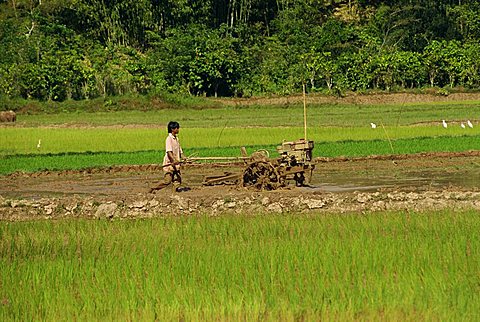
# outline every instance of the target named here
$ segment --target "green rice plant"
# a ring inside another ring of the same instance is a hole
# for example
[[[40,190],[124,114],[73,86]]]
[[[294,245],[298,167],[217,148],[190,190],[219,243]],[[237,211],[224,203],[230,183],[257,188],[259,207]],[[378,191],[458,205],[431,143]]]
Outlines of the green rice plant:
[[[110,153],[106,152],[92,153],[67,153],[57,154],[35,155],[29,155],[11,156],[0,159],[2,162],[0,169],[0,174],[6,174],[18,171],[28,172],[32,172],[44,170],[76,170],[97,167],[106,167],[116,165],[156,164],[162,163],[163,158],[162,151],[141,151],[139,152],[126,152]]]
[[[480,299],[478,295],[480,280],[480,220],[478,211],[451,212],[451,211],[421,213],[405,212],[329,215],[314,214],[310,215],[242,215],[215,217],[184,217],[147,220],[92,221],[82,220],[22,222],[13,223],[0,222],[0,320],[297,320],[477,320],[480,316]]]
[[[386,140],[355,141],[323,142],[317,142],[314,151],[314,156],[333,157],[343,156],[350,157],[359,157],[372,155],[407,154],[412,154],[426,152],[452,152],[475,151],[480,150],[480,136],[463,136],[461,137],[424,137],[408,139],[399,139],[390,141]]]
[[[144,128],[137,129],[91,128],[87,129],[71,128],[7,128],[5,129],[0,129],[0,136],[2,140],[0,144],[0,151],[4,154],[33,153],[91,152],[96,151],[107,151],[112,152],[149,150],[164,147],[165,134],[157,130]]]
[[[102,128],[0,128],[0,155],[76,152],[121,152],[155,150],[163,148],[165,138],[167,134],[165,130],[154,128]],[[292,141],[303,137],[303,128],[277,127],[279,128],[185,128],[181,130],[180,137],[183,148],[215,148],[236,146],[267,145],[281,144],[283,140]],[[439,126],[417,126],[415,127],[389,127],[372,129],[368,127],[359,128],[351,127],[346,128],[332,127],[312,127],[307,131],[308,138],[317,142],[342,141],[391,140],[420,137],[438,137],[449,136],[453,137],[468,136],[474,137],[480,135],[480,126],[472,129],[463,129],[459,127],[445,129]],[[40,147],[37,146],[41,139]]]
[[[336,157],[340,156],[351,157],[359,157],[373,155],[410,154],[424,152],[459,152],[473,150],[480,151],[480,136],[459,136],[457,137],[430,137],[392,140],[346,141],[337,141],[331,142],[325,141],[315,142],[315,147],[313,153],[313,157]],[[158,164],[163,161],[164,150],[151,150],[149,151],[119,152],[92,152],[45,154],[12,155],[0,157],[0,174],[7,174],[18,171],[32,172],[42,170],[56,170],[79,169],[117,165]],[[230,146],[228,147],[201,147],[184,149],[185,156],[210,157],[217,156],[234,157],[241,156],[240,146]],[[272,158],[277,158],[276,145],[246,145],[248,155],[260,149],[267,150]]]
[[[0,173],[9,173],[13,171],[31,171],[35,169],[74,169],[95,166],[137,163],[157,163],[157,156],[162,154],[166,134],[165,125],[171,119],[179,120],[182,127],[180,137],[184,150],[201,151],[213,156],[236,156],[240,146],[254,147],[265,146],[272,151],[284,140],[291,141],[303,137],[303,107],[297,104],[285,106],[232,106],[202,109],[188,108],[138,111],[138,110],[89,113],[84,112],[31,115],[20,115],[18,125],[0,127],[0,155],[2,162]],[[363,156],[367,154],[388,154],[445,151],[457,151],[478,150],[478,138],[480,130],[475,117],[479,112],[479,103],[474,101],[424,104],[342,105],[311,104],[308,111],[308,139],[316,141],[317,146],[314,152],[316,156]],[[474,120],[474,128],[462,128],[458,125],[468,119]],[[447,119],[450,125],[446,130],[441,125],[441,119]],[[370,128],[370,121],[378,124],[376,129]],[[27,155],[45,155],[45,157],[31,157]]]
[[[253,127],[303,127],[303,104],[290,104],[285,106],[228,106],[216,108],[169,108],[150,110],[121,110],[117,111],[103,110],[96,110],[96,113],[84,112],[26,115],[18,115],[17,125],[27,127],[50,126],[79,126],[136,125],[140,124],[158,127],[164,129],[169,120],[177,120],[184,128]],[[403,104],[362,105],[358,104],[308,104],[307,119],[309,127],[368,127],[371,122],[388,126],[403,126],[419,124],[441,123],[442,119],[458,123],[469,119],[473,121],[478,119],[480,112],[480,101],[462,101],[458,102]]]
[[[76,170],[97,167],[105,167],[119,165],[131,165],[160,164],[163,162],[164,150],[156,151],[115,152],[98,152],[70,153],[31,155],[11,155],[0,158],[0,174],[8,174],[19,171],[24,172],[32,172],[44,170]],[[240,147],[228,147],[226,148],[202,148],[185,150],[186,156],[215,157],[241,157]],[[254,146],[252,147],[247,147],[247,152],[250,154],[260,149],[268,149],[275,156],[275,146]]]

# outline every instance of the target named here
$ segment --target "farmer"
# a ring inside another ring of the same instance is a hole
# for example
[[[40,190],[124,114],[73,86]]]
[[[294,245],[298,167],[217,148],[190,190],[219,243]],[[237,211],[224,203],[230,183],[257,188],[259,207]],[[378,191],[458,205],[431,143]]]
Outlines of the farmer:
[[[178,122],[172,121],[169,122],[167,127],[168,131],[168,135],[166,139],[165,148],[166,153],[163,161],[164,181],[157,186],[150,189],[150,193],[151,192],[162,189],[172,184],[173,190],[176,191],[180,191],[179,185],[181,184],[180,164],[183,154],[182,148],[181,147],[177,136],[180,130],[180,126]]]

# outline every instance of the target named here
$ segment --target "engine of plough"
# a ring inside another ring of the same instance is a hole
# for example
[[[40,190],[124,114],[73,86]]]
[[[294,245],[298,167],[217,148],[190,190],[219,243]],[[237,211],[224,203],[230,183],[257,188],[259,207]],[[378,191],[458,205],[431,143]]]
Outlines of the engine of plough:
[[[203,185],[228,184],[238,184],[244,187],[260,190],[274,190],[287,185],[289,181],[294,181],[297,186],[305,186],[310,182],[315,166],[312,156],[312,152],[314,147],[314,142],[301,139],[296,141],[285,141],[276,149],[280,156],[275,159],[271,159],[266,151],[258,151],[254,153],[249,157],[245,156],[241,158],[245,163],[245,167],[242,173],[238,174],[232,173],[227,173],[217,176],[209,176],[204,178]]]

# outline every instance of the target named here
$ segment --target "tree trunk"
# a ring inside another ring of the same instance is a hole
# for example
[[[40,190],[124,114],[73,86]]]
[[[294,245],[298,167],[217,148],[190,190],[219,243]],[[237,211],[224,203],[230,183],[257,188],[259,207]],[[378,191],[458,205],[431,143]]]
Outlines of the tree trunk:
[[[17,11],[16,9],[17,5],[16,0],[12,0],[12,5],[14,12],[15,18],[18,18]]]
[[[333,81],[331,77],[327,77],[326,79],[326,83],[329,91],[331,90],[333,85]]]

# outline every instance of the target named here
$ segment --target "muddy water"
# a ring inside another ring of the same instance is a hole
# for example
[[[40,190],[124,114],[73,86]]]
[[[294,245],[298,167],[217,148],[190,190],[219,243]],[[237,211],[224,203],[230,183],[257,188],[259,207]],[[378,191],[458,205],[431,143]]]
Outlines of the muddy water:
[[[443,157],[415,158],[404,160],[364,160],[323,162],[316,165],[310,188],[298,188],[305,191],[337,193],[357,191],[421,191],[451,189],[468,190],[480,190],[480,156],[463,156],[461,157]],[[82,172],[66,173],[58,172],[0,177],[0,195],[4,197],[26,197],[35,198],[66,195],[93,195],[113,196],[117,198],[147,193],[150,187],[155,186],[162,178],[162,171],[125,171],[121,170],[110,173],[103,172],[95,173],[86,173]],[[185,167],[183,174],[184,182],[199,193],[212,194],[212,190],[203,188],[201,183],[204,176],[224,173],[225,171],[239,173],[244,169],[240,166],[228,167],[194,167]],[[231,186],[217,186],[213,191],[220,193],[226,190],[235,189]]]
[[[444,169],[412,170],[405,170],[394,175],[373,171],[367,174],[357,173],[344,173],[340,172],[335,174],[330,173],[318,174],[312,178],[312,189],[329,192],[364,191],[393,190],[415,191],[422,190],[437,190],[452,187],[471,190],[472,189],[480,188],[480,167],[456,171],[447,171]]]

